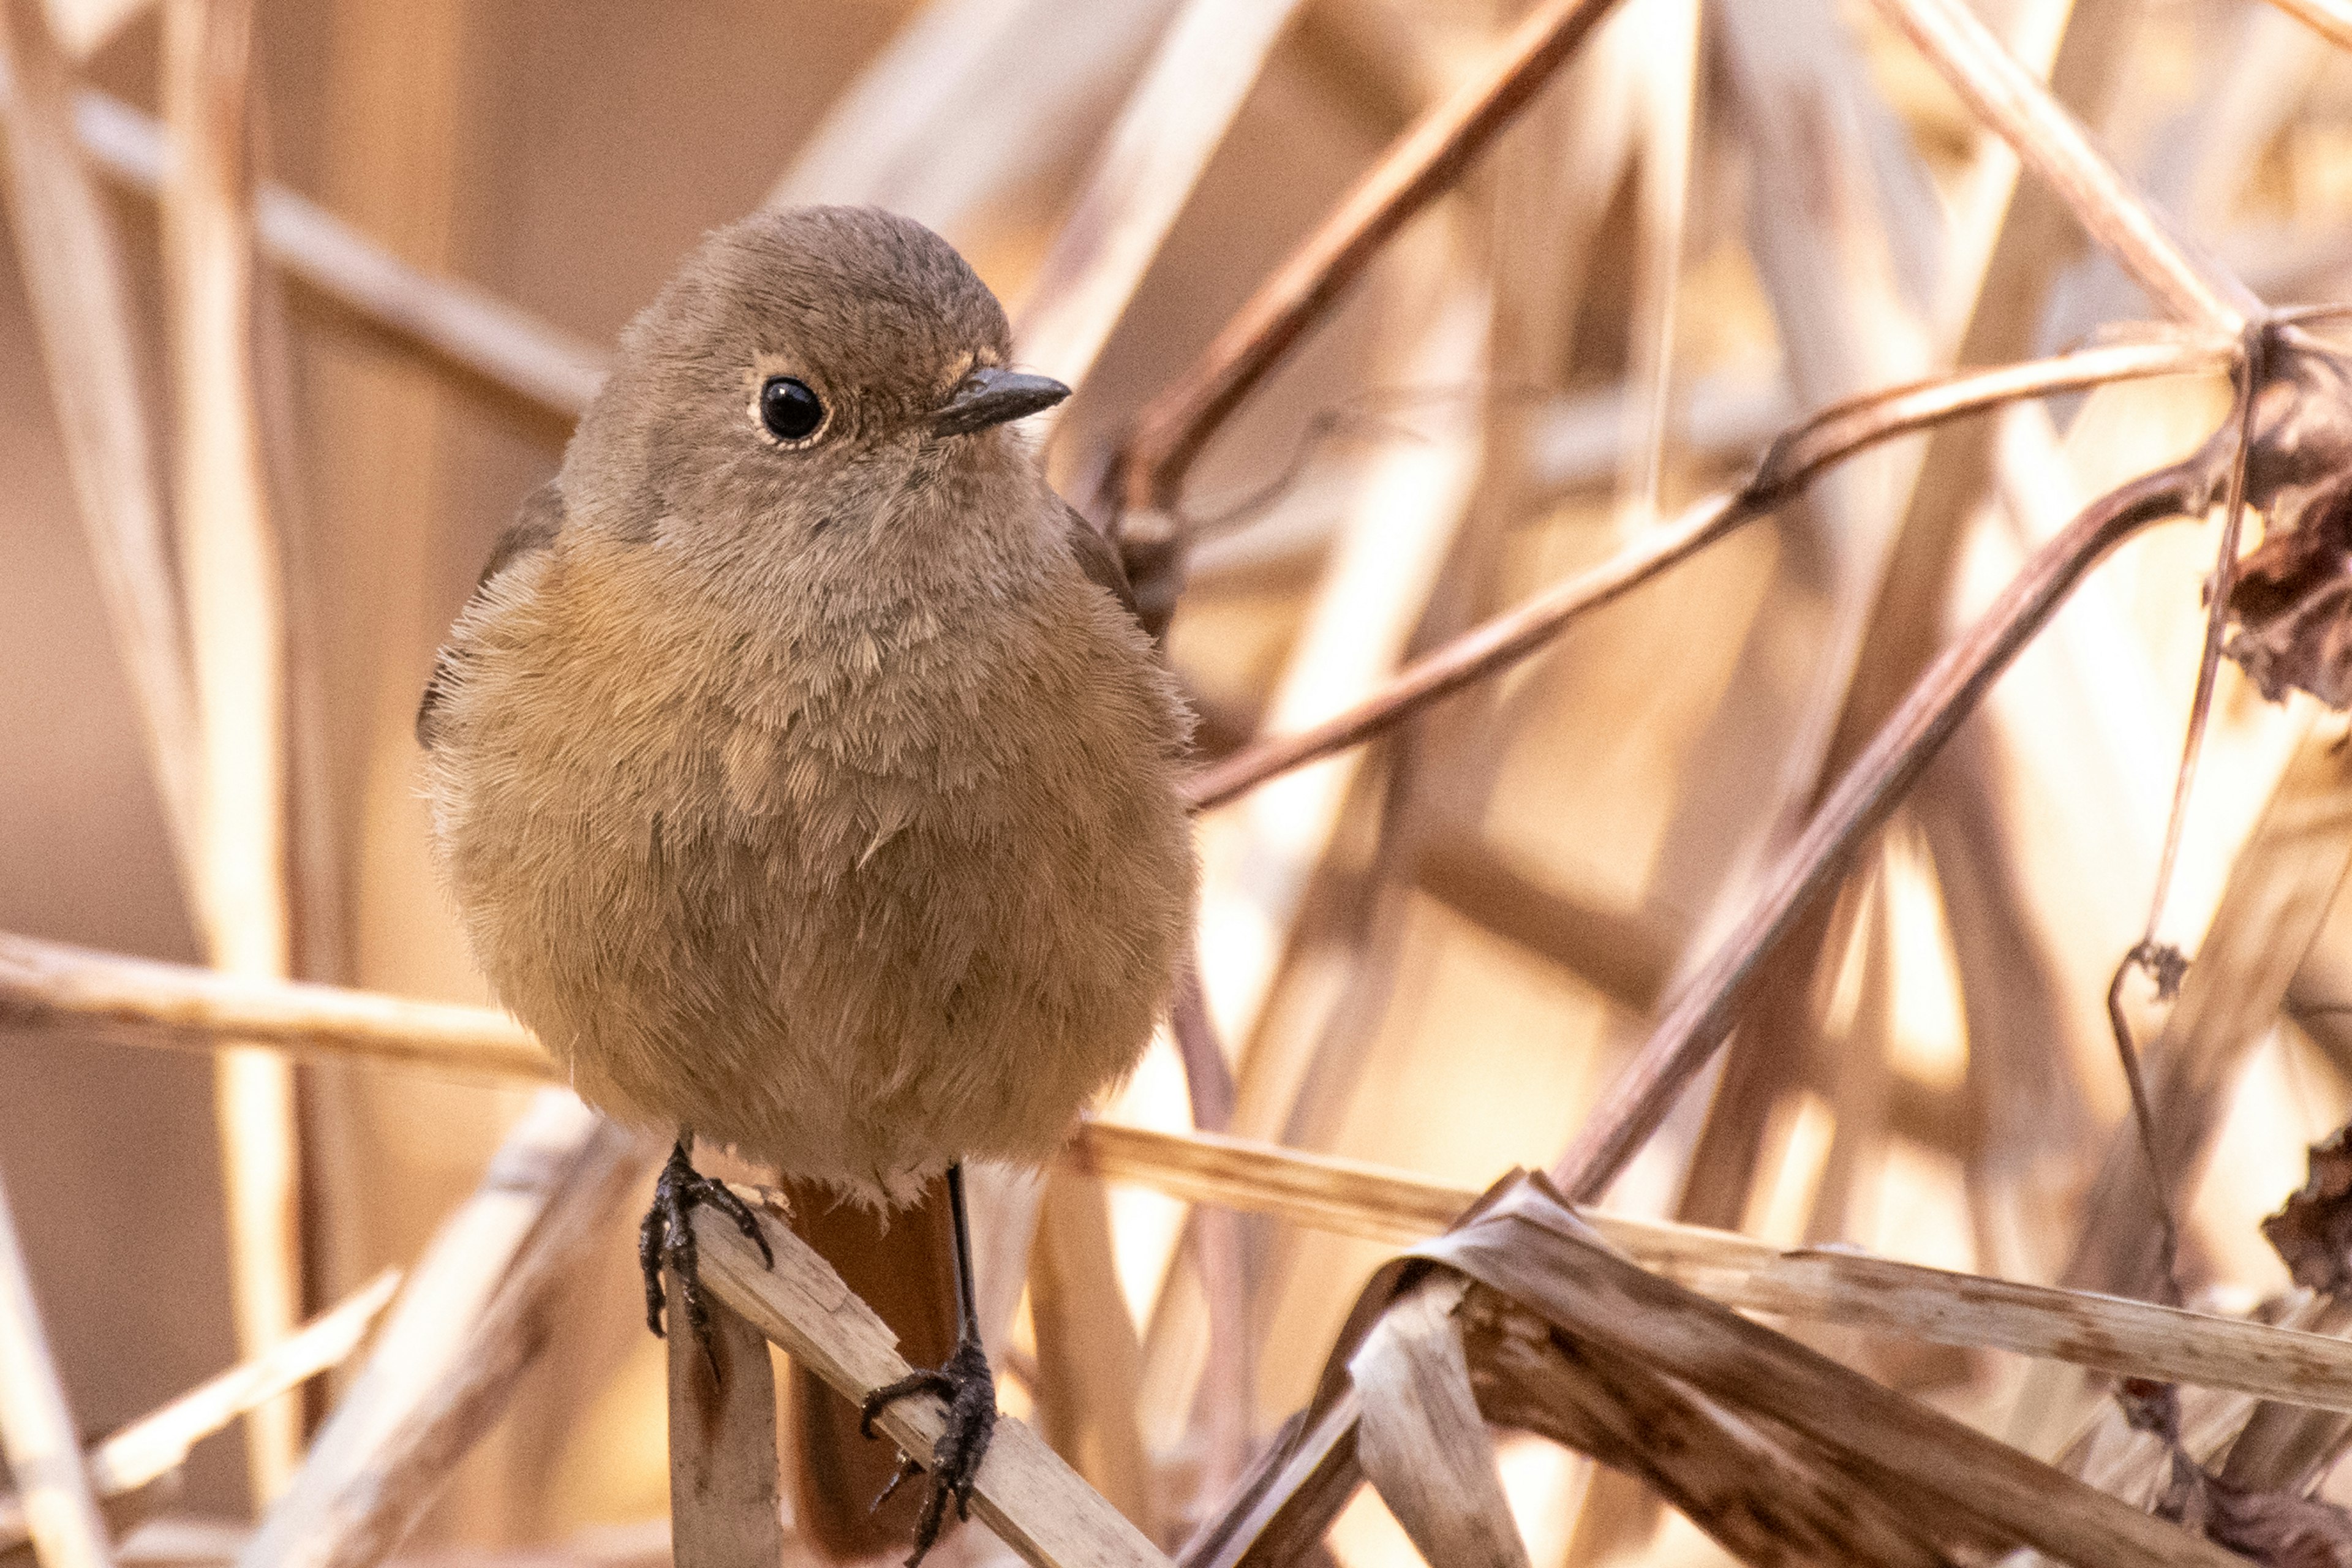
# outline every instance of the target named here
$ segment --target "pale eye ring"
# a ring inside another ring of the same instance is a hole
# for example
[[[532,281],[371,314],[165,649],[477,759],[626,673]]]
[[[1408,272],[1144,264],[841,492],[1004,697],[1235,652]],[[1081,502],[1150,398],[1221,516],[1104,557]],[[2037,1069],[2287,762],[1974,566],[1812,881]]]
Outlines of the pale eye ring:
[[[760,390],[758,405],[761,424],[772,436],[783,442],[800,442],[815,433],[826,420],[825,406],[814,390],[797,378],[782,375],[769,376]]]

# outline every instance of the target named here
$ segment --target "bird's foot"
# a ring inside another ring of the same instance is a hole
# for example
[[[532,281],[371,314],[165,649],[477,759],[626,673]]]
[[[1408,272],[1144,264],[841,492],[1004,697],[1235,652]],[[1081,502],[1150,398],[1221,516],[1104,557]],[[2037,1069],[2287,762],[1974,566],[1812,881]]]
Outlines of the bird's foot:
[[[645,1286],[647,1326],[657,1338],[664,1335],[665,1294],[662,1277],[665,1265],[677,1274],[680,1301],[688,1325],[716,1373],[716,1358],[711,1347],[708,1310],[698,1277],[698,1244],[689,1214],[697,1205],[708,1205],[727,1216],[757,1246],[766,1265],[773,1266],[772,1251],[748,1204],[723,1183],[702,1175],[693,1168],[684,1140],[676,1144],[658,1178],[652,1204],[640,1225],[639,1257]]]
[[[935,1443],[929,1472],[929,1490],[917,1521],[913,1552],[907,1568],[916,1568],[940,1536],[950,1498],[960,1520],[969,1520],[971,1491],[992,1435],[997,1414],[994,1381],[981,1343],[967,1337],[940,1368],[915,1373],[868,1394],[861,1407],[861,1431],[869,1438],[875,1436],[873,1421],[884,1408],[902,1398],[922,1393],[939,1394],[948,1404],[946,1426]],[[874,1502],[877,1509],[907,1479],[924,1468],[902,1454],[898,1472]]]

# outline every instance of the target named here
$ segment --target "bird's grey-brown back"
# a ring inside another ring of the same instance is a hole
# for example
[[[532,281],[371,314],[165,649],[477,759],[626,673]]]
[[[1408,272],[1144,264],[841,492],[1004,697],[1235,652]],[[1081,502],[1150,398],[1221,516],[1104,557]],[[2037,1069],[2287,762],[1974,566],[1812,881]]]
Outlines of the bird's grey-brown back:
[[[619,363],[537,509],[536,539],[488,575],[446,645],[425,716],[437,851],[479,962],[503,1000],[568,1062],[583,1096],[668,1131],[680,1127],[867,1195],[900,1195],[957,1157],[1046,1155],[1083,1100],[1134,1062],[1159,1011],[1192,905],[1192,850],[1174,787],[1188,721],[1141,629],[1087,569],[1027,442],[1007,425],[963,428],[940,411],[1002,372],[1009,341],[1001,308],[950,247],[913,223],[866,209],[808,209],[759,216],[714,234],[623,338]],[[822,423],[787,441],[762,417],[762,387],[791,377],[823,405]]]

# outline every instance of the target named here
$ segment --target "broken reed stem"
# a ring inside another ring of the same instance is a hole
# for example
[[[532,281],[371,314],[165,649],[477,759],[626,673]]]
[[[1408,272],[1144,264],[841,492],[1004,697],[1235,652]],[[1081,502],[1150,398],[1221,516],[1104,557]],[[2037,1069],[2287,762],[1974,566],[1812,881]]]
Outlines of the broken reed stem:
[[[2007,50],[1988,28],[1958,0],[1873,0],[1881,15],[1907,36],[1975,112],[1976,118],[2011,144],[2026,165],[2052,185],[2097,241],[2110,252],[2168,314],[2193,327],[2236,336],[2263,311],[2260,300],[2224,269],[2187,249],[2091,142],[2084,128]]]
[[[1611,9],[1613,0],[1544,0],[1475,76],[1402,134],[1318,229],[1232,318],[1199,358],[1139,413],[1122,460],[1126,510],[1171,510],[1186,472],[1216,430],[1360,273],[1391,237],[1458,180],[1463,171],[1517,114]]]
[[[1841,875],[1864,838],[1883,823],[1940,747],[2087,571],[2116,545],[2151,523],[2203,510],[2214,489],[2216,449],[2210,442],[2200,454],[2119,488],[2095,502],[2028,561],[1985,615],[1930,667],[1777,865],[1762,897],[1685,986],[1681,996],[1591,1114],[1551,1174],[1573,1199],[1591,1202],[1614,1179],[1727,1036],[1757,971],[1798,919]]]
[[[1196,810],[1213,809],[1285,773],[1370,739],[1428,705],[1538,651],[1572,622],[1787,502],[1813,474],[1871,446],[1962,415],[2021,399],[2125,380],[2210,369],[2226,362],[2229,349],[2212,342],[2122,343],[1874,394],[1827,407],[1774,441],[1747,485],[1701,500],[1672,521],[1645,531],[1613,558],[1551,588],[1429,654],[1362,701],[1310,729],[1258,742],[1192,776],[1185,785],[1186,801]]]
[[[108,1537],[76,1434],[76,1428],[47,1341],[5,1185],[0,1182],[0,1446],[21,1493],[26,1527],[41,1568],[110,1568]]]

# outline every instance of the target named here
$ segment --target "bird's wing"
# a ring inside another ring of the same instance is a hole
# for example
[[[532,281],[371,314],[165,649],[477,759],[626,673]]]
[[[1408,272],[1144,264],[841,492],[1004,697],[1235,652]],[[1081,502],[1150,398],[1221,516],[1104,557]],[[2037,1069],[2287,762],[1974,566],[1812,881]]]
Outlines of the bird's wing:
[[[523,502],[516,519],[499,537],[478,579],[474,598],[478,599],[492,581],[515,563],[551,547],[564,521],[564,502],[556,482],[551,479],[533,491]],[[445,644],[423,694],[415,723],[418,742],[428,750],[434,745],[434,716],[451,679],[455,649]]]
[[[1142,618],[1135,592],[1127,575],[1117,547],[1103,536],[1078,510],[1064,500],[1061,504],[1071,549],[1087,577],[1109,592],[1131,614]]]

